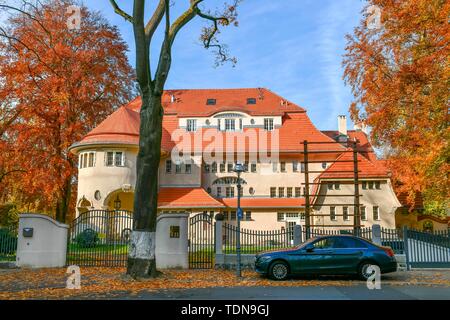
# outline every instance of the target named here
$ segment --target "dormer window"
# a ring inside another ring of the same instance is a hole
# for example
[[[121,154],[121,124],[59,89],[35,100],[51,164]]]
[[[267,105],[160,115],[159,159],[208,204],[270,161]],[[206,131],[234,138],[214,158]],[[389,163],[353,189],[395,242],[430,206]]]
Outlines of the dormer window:
[[[225,119],[225,131],[235,131],[236,129],[235,123],[235,119]]]
[[[206,102],[207,105],[216,105],[216,99],[208,98]]]
[[[264,121],[264,129],[268,131],[273,131],[274,127],[274,119],[272,118],[265,118]]]
[[[256,98],[247,98],[247,104],[256,104]]]
[[[187,121],[187,125],[186,130],[189,132],[193,132],[197,130],[197,123],[196,119],[188,119]]]

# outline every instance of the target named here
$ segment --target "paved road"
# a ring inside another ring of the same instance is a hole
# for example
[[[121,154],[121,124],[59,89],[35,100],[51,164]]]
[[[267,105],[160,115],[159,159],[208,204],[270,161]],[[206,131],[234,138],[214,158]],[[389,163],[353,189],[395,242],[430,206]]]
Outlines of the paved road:
[[[383,286],[378,290],[370,290],[364,285],[359,286],[341,287],[244,287],[222,287],[199,289],[177,290],[164,290],[157,292],[144,292],[137,296],[131,297],[133,299],[157,300],[164,299],[178,299],[195,300],[199,299],[230,300],[234,299],[245,300],[257,299],[260,300],[375,300],[379,299],[388,300],[425,300],[429,299],[444,300],[450,300],[450,287],[428,286]],[[126,296],[119,297],[119,299],[126,299],[130,298]]]

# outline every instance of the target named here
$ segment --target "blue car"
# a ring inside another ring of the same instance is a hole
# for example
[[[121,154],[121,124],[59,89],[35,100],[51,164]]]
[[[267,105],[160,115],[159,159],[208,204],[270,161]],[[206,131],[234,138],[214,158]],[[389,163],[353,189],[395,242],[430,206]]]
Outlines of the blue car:
[[[393,250],[389,247],[379,246],[362,238],[348,235],[338,235],[334,236],[321,236],[310,239],[298,246],[293,248],[260,253],[255,256],[255,270],[262,275],[267,275],[276,280],[283,280],[287,278],[291,275],[299,274],[322,275],[358,275],[362,280],[366,280],[375,272],[369,267],[374,265],[380,268],[381,273],[395,272],[397,269],[397,262]]]

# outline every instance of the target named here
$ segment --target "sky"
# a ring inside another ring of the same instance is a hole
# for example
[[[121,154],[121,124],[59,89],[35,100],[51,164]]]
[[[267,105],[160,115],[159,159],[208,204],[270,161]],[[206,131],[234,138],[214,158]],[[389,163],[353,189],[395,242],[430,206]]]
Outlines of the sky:
[[[347,115],[348,129],[354,128],[347,111],[352,100],[350,88],[345,85],[343,79],[342,57],[346,43],[345,35],[352,32],[359,22],[365,4],[363,0],[244,0],[239,7],[239,27],[229,27],[220,34],[220,39],[229,46],[230,53],[238,59],[237,66],[227,65],[214,67],[214,55],[203,48],[199,40],[200,29],[206,23],[198,17],[180,32],[173,47],[173,62],[165,89],[216,88],[265,87],[306,109],[313,123],[321,130],[330,130],[337,129],[337,116],[341,114]],[[108,0],[84,0],[85,5],[92,9],[99,10],[110,23],[117,26],[130,49],[128,54],[131,65],[135,66],[134,39],[131,24],[115,14]],[[187,0],[173,0],[172,18],[177,16],[188,2]],[[127,12],[132,13],[132,0],[117,0],[118,4]],[[221,7],[224,1],[206,0],[207,8]],[[156,0],[148,0],[147,16],[151,13]],[[153,52],[158,49],[161,38],[158,34]]]

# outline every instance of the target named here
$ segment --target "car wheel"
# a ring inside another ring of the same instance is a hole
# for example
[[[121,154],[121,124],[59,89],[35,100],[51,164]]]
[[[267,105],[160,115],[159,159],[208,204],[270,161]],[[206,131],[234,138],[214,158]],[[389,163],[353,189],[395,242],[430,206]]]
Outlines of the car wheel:
[[[366,281],[373,273],[373,271],[369,272],[369,267],[372,266],[377,266],[376,264],[368,261],[360,264],[358,271],[358,275],[360,279]]]
[[[281,261],[276,261],[271,265],[270,270],[270,277],[275,280],[283,280],[287,279],[289,272],[289,270],[288,266],[285,262]]]

